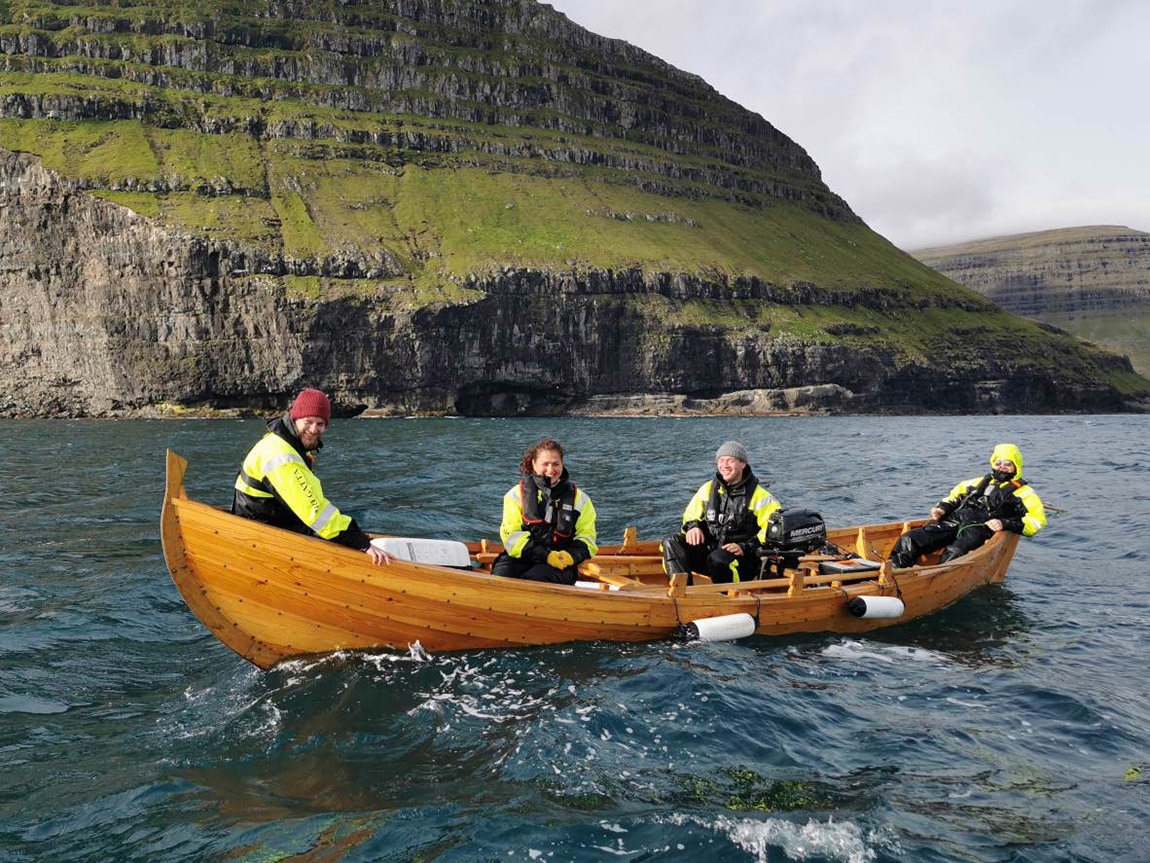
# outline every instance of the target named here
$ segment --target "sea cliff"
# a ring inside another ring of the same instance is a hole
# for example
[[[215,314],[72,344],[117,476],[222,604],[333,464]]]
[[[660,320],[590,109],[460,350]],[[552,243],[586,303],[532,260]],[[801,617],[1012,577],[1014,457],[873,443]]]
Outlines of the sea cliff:
[[[1063,411],[1136,409],[1150,386],[1125,360],[1014,316],[920,264],[871,231],[825,183],[807,153],[762,118],[725,99],[702,81],[624,43],[595,36],[534,0],[416,0],[334,5],[253,2],[64,7],[16,1],[0,3],[0,416],[104,416],[189,410],[264,410],[279,406],[302,384],[326,388],[344,413],[447,413],[885,411]]]
[[[1150,374],[1150,234],[1123,226],[1084,226],[985,239],[973,242],[916,251],[915,256],[944,275],[985,295],[1008,311],[1061,327],[1078,336],[1130,356],[1135,369],[1144,375]]]

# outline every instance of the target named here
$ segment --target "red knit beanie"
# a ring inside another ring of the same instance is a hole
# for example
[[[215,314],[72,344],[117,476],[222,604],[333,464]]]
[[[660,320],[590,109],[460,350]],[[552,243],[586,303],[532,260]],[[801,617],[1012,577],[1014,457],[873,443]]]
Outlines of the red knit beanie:
[[[329,398],[321,391],[311,388],[306,388],[299,393],[293,403],[290,410],[290,416],[294,421],[306,417],[318,417],[330,423],[331,413],[331,404]]]

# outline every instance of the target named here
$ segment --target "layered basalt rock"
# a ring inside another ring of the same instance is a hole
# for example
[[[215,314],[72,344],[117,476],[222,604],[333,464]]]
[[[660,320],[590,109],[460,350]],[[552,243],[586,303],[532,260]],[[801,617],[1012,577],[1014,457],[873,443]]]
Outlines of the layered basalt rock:
[[[28,155],[0,153],[0,313],[0,413],[7,415],[125,415],[163,404],[272,409],[305,380],[330,388],[344,412],[493,414],[583,412],[650,412],[653,404],[671,412],[769,413],[782,410],[1062,410],[1121,409],[1124,401],[1112,388],[1071,372],[1061,379],[1005,356],[942,348],[937,366],[907,362],[896,346],[879,341],[871,346],[810,342],[767,330],[706,324],[670,325],[635,298],[661,297],[669,304],[703,296],[717,302],[816,304],[837,298],[813,285],[781,287],[755,280],[703,282],[691,276],[633,272],[553,273],[513,270],[467,283],[473,299],[437,307],[393,309],[385,299],[356,296],[320,301],[283,295],[274,278],[294,265],[253,249],[177,233],[127,209],[71,188]],[[850,297],[854,303],[899,313],[898,294],[880,291]],[[688,394],[653,402],[643,394]],[[326,264],[334,277],[349,265]],[[1105,358],[1116,369],[1124,368],[1119,357]]]
[[[1008,311],[1060,327],[1131,356],[1136,368],[1144,374],[1150,373],[1150,234],[1121,226],[1088,226],[1001,237],[918,251],[916,257],[943,274],[984,295]]]
[[[460,413],[1095,410],[1127,410],[1147,387],[1124,360],[1003,314],[989,301],[934,274],[870,231],[828,187],[802,147],[701,81],[625,43],[593,35],[535,0],[377,0],[324,5],[274,2],[71,6],[0,0],[0,416],[108,416],[182,410],[273,410],[303,384],[328,389],[343,413]]]
[[[914,253],[918,259],[967,287],[976,290],[1012,313],[1034,317],[1083,313],[1122,313],[1129,310],[1150,311],[1150,234],[1117,225],[1062,229],[993,238],[973,242],[920,250]]]
[[[8,26],[0,29],[0,71],[102,80],[130,86],[105,88],[97,80],[79,92],[41,92],[33,86],[0,99],[0,117],[62,120],[119,119],[217,134],[238,131],[259,136],[332,140],[430,152],[477,152],[647,173],[696,184],[695,191],[799,201],[839,218],[855,218],[845,203],[822,183],[818,167],[803,149],[763,119],[723,97],[705,83],[624,42],[594,35],[534,0],[355,3],[320,9],[309,3],[204,3],[194,7],[47,6],[13,1]],[[320,109],[550,131],[579,137],[540,144],[497,139],[454,128],[370,129],[319,120],[271,121],[238,105],[291,100]],[[235,99],[237,110],[206,116],[200,95]]]

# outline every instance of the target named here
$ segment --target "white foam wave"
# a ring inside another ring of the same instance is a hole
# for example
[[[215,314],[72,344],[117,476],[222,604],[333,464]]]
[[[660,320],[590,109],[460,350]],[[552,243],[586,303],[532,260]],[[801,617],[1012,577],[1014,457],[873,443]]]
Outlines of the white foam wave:
[[[263,689],[263,672],[253,667],[244,667],[236,676],[203,688],[187,687],[183,693],[185,709],[166,714],[156,719],[160,734],[177,739],[186,740],[208,737],[220,733],[224,727],[236,721],[245,722],[247,727],[232,730],[244,737],[274,736],[281,726],[282,714],[270,698],[271,691]]]
[[[951,697],[948,697],[944,700],[948,703],[963,707],[974,708],[984,708],[987,706],[974,702],[963,701],[959,699]]]
[[[474,657],[460,656],[439,656],[426,659],[435,664],[441,681],[426,691],[419,693],[422,701],[409,711],[410,716],[421,710],[430,710],[447,719],[455,712],[478,719],[499,723],[521,720],[524,716],[545,712],[554,712],[557,708],[553,701],[554,687],[542,694],[532,691],[540,673],[534,670],[524,671],[523,678],[532,682],[530,686],[514,676],[501,671],[489,661],[473,665]]]
[[[866,863],[877,858],[876,846],[894,846],[893,841],[875,831],[866,831],[859,825],[849,820],[837,821],[832,817],[824,822],[810,819],[804,825],[778,818],[754,819],[743,819],[719,816],[712,823],[696,816],[676,814],[665,820],[675,824],[695,823],[724,834],[734,843],[763,863],[769,860],[771,849],[780,849],[792,860],[806,860],[812,858],[823,858],[841,863]]]
[[[828,646],[821,653],[824,657],[854,661],[875,661],[891,664],[903,662],[946,664],[950,661],[944,654],[926,649],[870,642],[866,643],[848,639]]]
[[[596,850],[616,856],[632,856],[640,853],[635,850],[628,849],[623,846],[622,840],[619,840],[619,847],[614,847],[602,845],[591,845],[590,847]]]
[[[764,863],[768,860],[768,849],[772,846],[780,847],[791,859],[802,860],[812,856],[819,856],[851,863],[862,863],[875,859],[876,852],[866,844],[861,827],[851,822],[818,822],[812,819],[803,825],[777,819],[769,819],[765,821],[737,820],[721,817],[715,825],[728,834],[732,841]]]

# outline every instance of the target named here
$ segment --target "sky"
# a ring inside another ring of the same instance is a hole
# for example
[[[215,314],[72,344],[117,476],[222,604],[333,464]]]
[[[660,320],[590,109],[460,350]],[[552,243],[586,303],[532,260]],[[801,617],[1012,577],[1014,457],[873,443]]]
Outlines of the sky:
[[[1150,232],[1150,2],[1144,0],[705,0],[548,0],[549,4],[592,32],[625,40],[706,81],[725,96],[759,114],[805,149],[822,169],[823,179],[875,230],[906,250],[1000,235],[1092,224],[1122,225]]]

